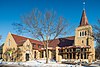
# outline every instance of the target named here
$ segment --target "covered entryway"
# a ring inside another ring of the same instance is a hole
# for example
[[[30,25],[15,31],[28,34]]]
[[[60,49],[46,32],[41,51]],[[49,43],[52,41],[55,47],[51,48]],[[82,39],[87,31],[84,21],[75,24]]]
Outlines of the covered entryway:
[[[56,51],[54,50],[52,50],[52,59],[55,60],[56,60]]]
[[[29,55],[30,54],[26,53],[26,61],[29,61]]]

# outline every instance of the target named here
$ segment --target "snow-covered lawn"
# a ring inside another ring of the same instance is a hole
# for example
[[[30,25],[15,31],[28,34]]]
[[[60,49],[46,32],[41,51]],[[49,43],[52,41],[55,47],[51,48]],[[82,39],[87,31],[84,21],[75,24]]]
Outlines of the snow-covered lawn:
[[[50,59],[48,64],[45,63],[45,60],[41,59],[42,60],[35,60],[24,62],[2,62],[2,64],[9,64],[18,65],[25,66],[38,67],[75,67],[75,65],[63,64],[57,63],[53,61],[50,61]],[[80,67],[78,64],[76,67]],[[81,67],[82,67],[82,66],[81,65]]]

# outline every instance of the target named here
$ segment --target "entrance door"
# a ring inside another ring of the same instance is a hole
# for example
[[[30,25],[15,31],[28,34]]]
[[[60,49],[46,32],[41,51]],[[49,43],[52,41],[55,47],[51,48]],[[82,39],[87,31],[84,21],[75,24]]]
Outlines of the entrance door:
[[[29,55],[30,54],[26,53],[26,61],[29,61]]]
[[[36,50],[34,53],[34,57],[36,60]]]

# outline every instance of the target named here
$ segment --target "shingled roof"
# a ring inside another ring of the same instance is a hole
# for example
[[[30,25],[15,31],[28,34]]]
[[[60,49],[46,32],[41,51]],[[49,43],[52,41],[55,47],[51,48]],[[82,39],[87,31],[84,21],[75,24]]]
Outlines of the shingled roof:
[[[54,47],[58,46],[60,47],[73,46],[74,44],[74,42],[75,36],[69,36],[71,37],[60,38],[53,40],[51,40],[50,44],[47,46],[52,47],[56,48]]]
[[[80,25],[78,26],[84,26],[89,25],[88,22],[88,21],[85,10],[83,10],[80,22]]]
[[[18,45],[22,45],[27,39],[29,39],[31,43],[42,44],[40,41],[31,39],[32,38],[27,38],[22,36],[14,35],[16,34],[11,34],[13,37],[15,41]]]
[[[71,37],[60,38],[54,39],[56,40],[52,40],[48,41],[51,43],[47,46],[52,47],[54,48],[58,46],[60,47],[71,46],[73,46],[74,42],[75,36],[69,36]],[[38,45],[43,45],[42,42],[41,42],[37,40],[35,40],[28,38],[22,36],[14,35],[16,34],[11,34],[13,37],[15,41],[18,45],[22,45],[27,39],[29,39],[33,46],[35,43],[36,45],[36,46],[32,48],[36,49],[40,49],[38,47]]]

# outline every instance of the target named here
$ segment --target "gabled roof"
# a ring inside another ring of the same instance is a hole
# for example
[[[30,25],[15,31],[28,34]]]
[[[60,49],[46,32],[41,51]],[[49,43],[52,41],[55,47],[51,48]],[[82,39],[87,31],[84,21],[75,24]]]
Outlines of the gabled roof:
[[[58,46],[60,47],[73,46],[74,42],[75,36],[69,36],[71,37],[59,38],[54,40],[50,40],[49,43],[48,47],[50,47],[54,48]],[[28,39],[29,39],[30,43],[31,42],[34,49],[39,49],[37,50],[41,49],[37,46],[42,45],[43,45],[42,42],[28,38],[21,36],[15,35],[16,34],[11,34],[13,37],[15,41],[18,45],[23,45],[24,42]],[[36,46],[34,48],[34,43]]]
[[[78,26],[84,26],[89,25],[88,22],[88,20],[86,15],[85,8],[82,13],[81,20],[80,21],[80,25]]]
[[[42,44],[40,41],[34,40],[30,38],[25,38],[27,37],[20,36],[13,34],[11,34],[13,37],[15,41],[18,45],[22,45],[27,39],[29,39],[31,43]]]

